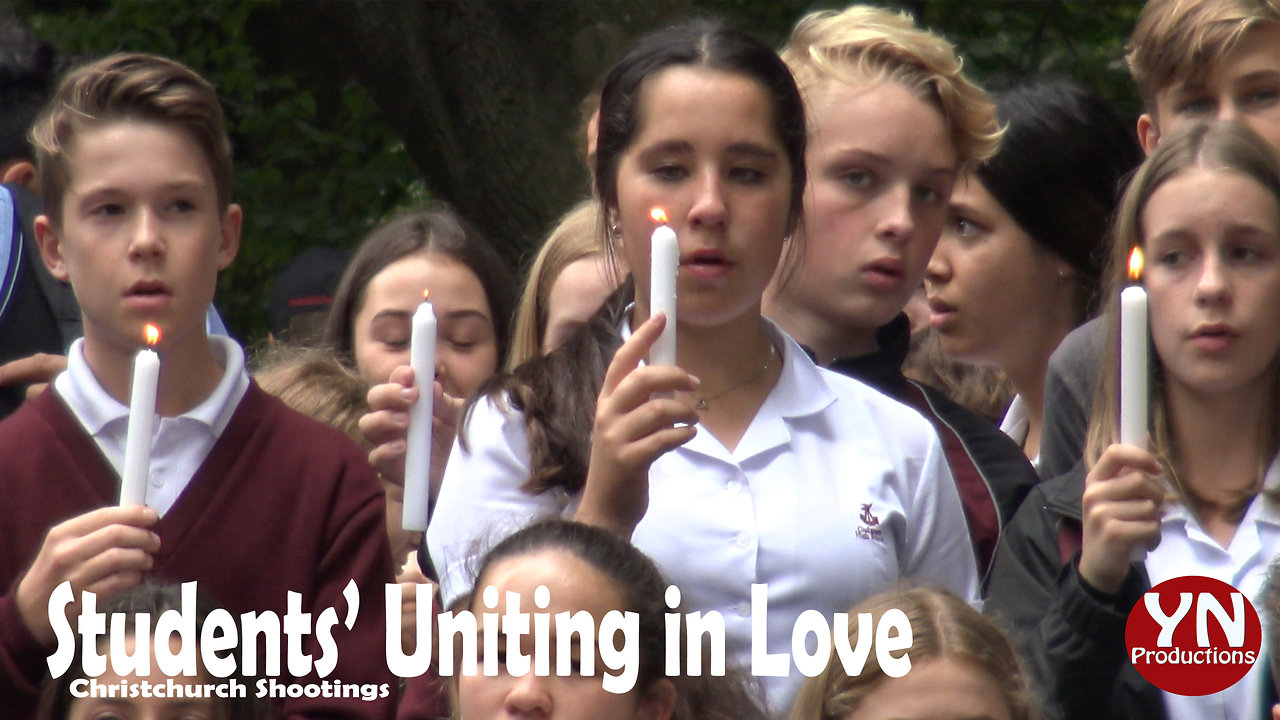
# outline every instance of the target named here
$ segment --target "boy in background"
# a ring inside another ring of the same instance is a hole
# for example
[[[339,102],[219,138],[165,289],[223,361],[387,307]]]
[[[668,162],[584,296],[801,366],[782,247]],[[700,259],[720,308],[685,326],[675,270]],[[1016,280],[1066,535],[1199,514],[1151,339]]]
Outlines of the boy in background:
[[[286,717],[390,718],[397,684],[384,663],[384,584],[393,580],[381,489],[360,448],[340,433],[288,409],[248,380],[242,348],[228,338],[207,336],[205,319],[219,272],[238,252],[242,210],[231,202],[231,149],[214,88],[186,66],[155,56],[120,53],[70,73],[33,129],[46,212],[34,222],[41,253],[52,275],[73,285],[82,310],[84,337],[71,346],[66,373],[0,425],[0,523],[6,537],[0,551],[0,698],[8,718],[30,717],[54,637],[47,607],[54,588],[68,580],[77,597],[85,589],[109,597],[146,580],[192,581],[233,614],[273,612],[284,617],[288,592],[301,594],[302,610],[315,619],[328,607],[348,616],[343,589],[353,580],[363,601],[352,629],[334,627],[338,666],[325,680],[388,686],[389,693],[381,699],[301,697],[283,702]],[[128,417],[131,366],[148,322],[159,327],[161,365],[146,506],[116,507]],[[324,654],[311,633],[301,645],[313,661]],[[280,681],[319,682],[314,671],[285,669],[303,676]]]

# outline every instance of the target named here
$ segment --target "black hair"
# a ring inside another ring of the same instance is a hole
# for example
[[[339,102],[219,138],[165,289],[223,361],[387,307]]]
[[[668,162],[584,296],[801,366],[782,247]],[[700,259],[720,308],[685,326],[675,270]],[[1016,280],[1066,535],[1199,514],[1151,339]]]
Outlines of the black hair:
[[[1130,124],[1103,96],[1073,80],[1053,76],[1024,79],[996,96],[999,120],[1007,127],[997,154],[979,167],[976,174],[991,195],[1037,243],[1071,263],[1086,297],[1084,315],[1090,315],[1098,306],[1102,273],[1108,254],[1108,226],[1122,190],[1124,180],[1141,162],[1143,156]]]

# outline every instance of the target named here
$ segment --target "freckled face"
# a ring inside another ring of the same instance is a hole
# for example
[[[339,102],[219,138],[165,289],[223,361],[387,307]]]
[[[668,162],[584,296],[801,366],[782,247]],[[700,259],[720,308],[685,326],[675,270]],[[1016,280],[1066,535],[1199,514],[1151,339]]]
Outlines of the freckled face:
[[[390,264],[370,280],[353,318],[353,348],[358,372],[372,384],[386,383],[395,367],[408,364],[412,316],[422,301],[424,290],[430,290],[430,298],[438,323],[436,377],[449,395],[465,397],[496,371],[498,360],[497,340],[491,311],[479,278],[466,266],[443,254],[428,253],[409,256]]]

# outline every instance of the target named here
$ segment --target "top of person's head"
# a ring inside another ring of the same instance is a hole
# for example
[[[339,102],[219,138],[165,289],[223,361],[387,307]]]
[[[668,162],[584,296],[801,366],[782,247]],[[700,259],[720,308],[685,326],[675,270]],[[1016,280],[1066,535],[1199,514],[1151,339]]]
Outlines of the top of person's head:
[[[534,522],[495,544],[479,563],[473,593],[482,592],[484,579],[491,568],[502,561],[545,552],[565,552],[580,560],[609,579],[624,606],[616,609],[638,614],[638,668],[636,686],[642,692],[664,678],[666,647],[665,617],[668,610],[665,600],[668,583],[654,562],[627,540],[599,527],[560,519]],[[746,677],[733,671],[721,676],[713,676],[704,670],[700,676],[685,675],[669,678],[677,692],[671,720],[763,720],[758,695]],[[686,655],[683,645],[690,635],[682,628],[678,635],[682,644],[676,651],[681,657]],[[711,653],[704,647],[704,663]],[[462,602],[469,605],[474,599],[468,596]]]
[[[59,73],[59,57],[53,45],[36,37],[32,31],[11,19],[0,19],[0,107],[3,111],[0,115],[0,166],[15,159],[35,161],[35,151],[29,135],[32,124],[51,96]]]
[[[910,660],[914,667],[930,659],[947,659],[961,662],[983,672],[1000,688],[1013,720],[1029,720],[1035,716],[1027,681],[1012,646],[996,625],[962,600],[946,592],[917,588],[887,591],[867,599],[850,610],[849,641],[851,647],[857,646],[860,623],[851,621],[857,613],[870,613],[873,618],[872,627],[879,627],[881,619],[889,610],[900,610],[909,621],[911,630]],[[860,673],[850,676],[833,653],[824,671],[803,683],[792,708],[789,720],[840,720],[856,709],[860,702],[887,678],[873,646]]]
[[[552,287],[562,271],[573,262],[603,253],[600,228],[602,221],[598,202],[593,198],[581,202],[560,218],[542,245],[529,267],[517,309],[512,331],[511,350],[507,357],[507,370],[512,369],[527,360],[540,355],[549,317],[549,300]]]
[[[1045,77],[1025,80],[996,95],[999,120],[1006,127],[998,153],[977,168],[977,176],[990,194],[1036,242],[1070,263],[1076,274],[1086,302],[1082,310],[1087,314],[1096,308],[1107,250],[1108,224],[1119,197],[1122,179],[1142,162],[1143,154],[1130,124],[1103,96],[1070,79]]]
[[[617,177],[620,158],[634,140],[642,119],[641,93],[646,80],[667,69],[684,66],[728,72],[752,78],[767,91],[772,101],[774,129],[788,157],[792,191],[788,228],[794,228],[799,221],[805,177],[804,153],[806,140],[803,103],[791,74],[774,49],[758,37],[716,19],[701,19],[684,22],[649,34],[640,39],[607,73],[601,90],[595,171],[596,194],[607,209],[617,205]]]
[[[643,689],[663,677],[664,649],[663,615],[667,612],[664,600],[667,582],[652,560],[626,540],[602,528],[581,523],[555,519],[531,524],[498,542],[485,554],[476,571],[473,594],[482,593],[489,570],[500,562],[525,556],[549,552],[565,552],[582,561],[609,579],[623,604],[619,610],[639,613],[639,669],[636,687]]]
[[[178,583],[147,581],[111,597],[98,606],[98,612],[109,618],[118,615],[123,619],[123,637],[134,637],[140,615],[144,614],[149,618],[143,630],[151,632],[162,614],[172,611],[194,618],[196,634],[200,638],[205,622],[214,611],[224,612],[210,596],[196,589],[194,593],[194,606],[185,607],[183,587]],[[76,698],[71,691],[73,681],[89,677],[82,664],[76,660],[64,674],[56,678],[46,678],[42,687],[37,714],[38,720],[68,720],[71,706]],[[219,702],[217,720],[265,720],[269,713],[269,704],[250,693],[246,698],[233,697]],[[113,632],[99,637],[97,650],[105,655],[107,643],[117,637]],[[75,659],[83,657],[83,636],[76,635]],[[245,678],[238,670],[232,677],[243,683]],[[160,672],[151,658],[152,677]]]
[[[270,347],[255,363],[254,380],[266,392],[279,398],[289,407],[341,431],[366,448],[370,445],[359,430],[359,419],[368,413],[367,394],[370,386],[364,379],[344,365],[330,353],[320,349],[277,344]]]
[[[55,221],[59,221],[63,196],[70,181],[67,153],[74,149],[77,133],[85,129],[117,122],[156,123],[180,129],[188,134],[202,150],[213,178],[220,209],[230,205],[232,181],[232,153],[223,112],[214,87],[191,68],[164,57],[138,53],[118,53],[72,70],[60,84],[53,98],[32,129],[45,207]]]
[[[477,229],[454,211],[444,206],[401,214],[378,226],[360,244],[348,263],[334,295],[325,333],[325,343],[343,358],[351,358],[354,351],[354,319],[365,298],[365,292],[370,281],[388,266],[415,253],[439,253],[467,267],[481,283],[491,312],[498,345],[499,358],[505,357],[509,340],[509,326],[515,303],[515,283],[503,259]]]
[[[1000,142],[1000,128],[996,120],[994,104],[986,92],[962,72],[962,60],[951,43],[941,36],[917,27],[909,16],[881,8],[854,4],[842,11],[827,10],[810,13],[797,23],[782,54],[807,97],[815,93],[823,82],[833,80],[851,85],[868,85],[888,81],[904,85],[941,112],[950,129],[950,135],[961,167],[969,167],[993,155]]]
[[[1176,83],[1196,83],[1211,75],[1246,35],[1254,28],[1265,25],[1280,26],[1280,0],[1150,0],[1144,8],[1126,45],[1126,59],[1131,75],[1148,110],[1154,111],[1156,94]]]
[[[1182,126],[1164,137],[1129,181],[1115,214],[1111,251],[1105,276],[1104,296],[1107,304],[1108,348],[1103,356],[1108,365],[1116,364],[1118,327],[1118,299],[1122,288],[1131,281],[1128,274],[1129,257],[1133,248],[1145,246],[1146,238],[1142,223],[1144,210],[1152,196],[1170,180],[1184,173],[1200,169],[1229,171],[1245,176],[1266,190],[1280,209],[1280,158],[1275,149],[1244,124],[1233,121],[1195,122]],[[1107,447],[1118,440],[1118,373],[1104,370],[1095,391],[1085,452],[1086,467],[1092,467]],[[1153,392],[1151,406],[1152,450],[1166,465],[1176,462],[1163,392]],[[1164,387],[1164,366],[1158,359],[1153,364],[1153,388]],[[1262,468],[1271,461],[1273,452],[1262,443]],[[1273,420],[1263,422],[1268,432],[1275,432]]]

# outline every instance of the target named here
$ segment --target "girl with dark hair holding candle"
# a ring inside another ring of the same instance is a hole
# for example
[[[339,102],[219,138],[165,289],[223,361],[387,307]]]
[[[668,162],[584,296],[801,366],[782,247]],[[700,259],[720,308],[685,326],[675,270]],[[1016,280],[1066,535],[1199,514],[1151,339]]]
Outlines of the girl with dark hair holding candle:
[[[534,516],[559,515],[598,525],[631,539],[660,565],[693,610],[716,610],[724,617],[729,662],[746,666],[751,652],[752,583],[767,584],[769,647],[779,655],[764,680],[772,710],[785,712],[800,676],[785,656],[797,616],[808,608],[831,614],[910,575],[977,600],[977,573],[959,501],[933,430],[919,415],[862,384],[817,367],[792,339],[760,314],[761,297],[800,218],[805,179],[805,120],[803,103],[788,68],[765,42],[717,22],[696,20],[644,37],[608,74],[603,84],[595,178],[606,218],[606,251],[624,253],[633,277],[559,349],[495,380],[465,412],[427,539],[447,603],[468,589],[465,567],[476,548],[512,532]],[[663,208],[678,239],[677,366],[653,366],[642,362],[669,319],[649,312],[649,250],[653,207]],[[372,417],[365,420],[379,468],[395,477],[404,435],[390,417],[404,408],[412,370],[399,368],[389,384],[371,390]]]

